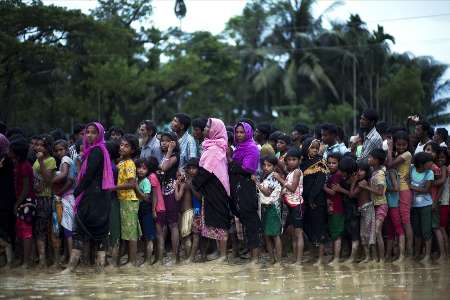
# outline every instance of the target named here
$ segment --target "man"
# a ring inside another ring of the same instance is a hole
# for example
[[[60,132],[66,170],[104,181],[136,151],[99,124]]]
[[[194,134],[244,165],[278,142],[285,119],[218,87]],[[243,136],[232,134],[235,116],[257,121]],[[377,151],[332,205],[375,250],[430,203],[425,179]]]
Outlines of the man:
[[[189,134],[188,130],[191,125],[191,119],[188,115],[181,113],[176,114],[171,122],[171,127],[172,131],[176,133],[178,140],[180,148],[180,161],[179,168],[183,169],[187,162],[192,158],[197,158],[197,146],[195,141],[193,137]]]
[[[291,139],[293,144],[298,147],[301,148],[301,145],[303,141],[309,134],[309,128],[305,124],[299,123],[294,128],[291,134]]]
[[[382,148],[382,138],[376,129],[376,125],[378,121],[378,114],[375,110],[369,109],[361,114],[360,121],[360,127],[362,131],[364,139],[363,140],[363,144],[361,156],[358,159],[358,161],[368,160],[368,157],[371,151],[378,148]]]
[[[197,118],[192,121],[192,129],[193,127],[192,133],[197,145],[197,157],[201,156],[202,149],[201,145],[204,139],[204,130],[207,124],[208,120],[207,118]]]
[[[141,153],[140,157],[146,159],[147,159],[153,156],[158,160],[160,164],[163,158],[160,147],[160,141],[156,137],[157,130],[156,126],[153,121],[149,120],[145,120],[140,123],[139,128],[139,134],[141,141]]]
[[[78,140],[82,139],[84,135],[84,131],[85,125],[83,124],[78,124],[74,126],[74,128],[73,133],[71,138],[72,142],[72,144],[69,148],[69,154],[70,158],[74,161],[77,159],[79,154],[78,153],[76,148],[76,144]]]
[[[424,150],[425,145],[430,141],[431,141],[430,136],[431,131],[432,133],[432,128],[430,124],[427,122],[423,120],[419,120],[416,122],[415,131],[415,135],[419,143],[418,144],[415,150],[415,154],[420,153],[418,152],[423,152]]]
[[[321,135],[322,141],[326,146],[323,156],[325,160],[327,159],[328,155],[333,154],[338,154],[342,156],[349,151],[345,145],[346,144],[340,143],[337,141],[338,137],[338,129],[336,125],[332,124],[323,124],[321,130]]]

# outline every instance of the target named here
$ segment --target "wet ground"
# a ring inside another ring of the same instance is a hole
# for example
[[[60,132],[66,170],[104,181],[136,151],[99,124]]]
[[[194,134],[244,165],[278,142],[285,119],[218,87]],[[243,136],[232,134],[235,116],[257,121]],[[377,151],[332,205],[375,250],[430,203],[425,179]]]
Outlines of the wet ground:
[[[90,298],[111,299],[153,298],[159,299],[339,299],[450,299],[450,264],[440,265],[423,265],[411,262],[400,266],[389,264],[382,265],[376,264],[329,267],[331,266],[315,267],[310,264],[299,266],[285,265],[276,267],[264,264],[255,266],[235,264],[221,264],[213,262],[174,266],[156,266],[136,268],[107,270],[104,274],[96,274],[92,268],[80,268],[75,274],[61,275],[54,271],[13,269],[9,270],[0,269],[0,299],[86,299]]]

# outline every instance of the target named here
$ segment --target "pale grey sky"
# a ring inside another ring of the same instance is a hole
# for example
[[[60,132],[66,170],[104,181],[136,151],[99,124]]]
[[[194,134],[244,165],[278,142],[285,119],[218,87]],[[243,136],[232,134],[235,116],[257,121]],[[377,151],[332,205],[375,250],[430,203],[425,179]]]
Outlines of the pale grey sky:
[[[393,51],[402,52],[409,51],[416,55],[430,55],[442,62],[450,64],[450,31],[450,1],[444,0],[437,1],[427,0],[422,1],[416,0],[346,0],[327,15],[328,19],[334,19],[346,20],[351,13],[360,15],[363,20],[367,22],[368,27],[371,31],[376,28],[377,24],[383,25],[386,33],[393,35],[397,42],[392,47]],[[182,29],[189,32],[200,30],[209,31],[213,33],[220,33],[224,28],[226,22],[232,17],[241,13],[247,1],[243,0],[185,0],[187,8],[187,14],[181,23]],[[161,29],[165,29],[169,27],[180,26],[180,22],[174,15],[175,0],[153,0],[154,11],[150,22],[155,26]],[[47,4],[53,4],[81,10],[87,13],[96,6],[96,0],[43,0]],[[315,14],[319,15],[335,1],[327,0],[318,0],[315,9]],[[450,70],[445,77],[450,79]]]

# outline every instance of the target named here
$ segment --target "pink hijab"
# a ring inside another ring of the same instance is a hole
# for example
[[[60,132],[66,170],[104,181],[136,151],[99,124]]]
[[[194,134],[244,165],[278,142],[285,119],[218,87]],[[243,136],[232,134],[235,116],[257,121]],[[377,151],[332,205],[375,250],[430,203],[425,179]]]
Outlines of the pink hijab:
[[[208,136],[206,136],[202,144],[203,151],[200,159],[199,166],[214,174],[219,179],[228,195],[230,195],[230,188],[226,153],[228,145],[228,137],[224,123],[219,119],[213,118],[209,118],[210,127]]]
[[[111,189],[115,187],[111,161],[110,157],[105,144],[105,138],[104,140],[105,132],[104,127],[98,122],[87,124],[86,129],[93,124],[97,129],[99,134],[96,140],[91,144],[89,144],[86,136],[83,137],[83,148],[82,163],[80,171],[77,179],[77,183],[79,183],[86,173],[89,155],[95,147],[98,147],[101,151],[103,155],[103,170],[102,189],[107,190]],[[75,206],[75,212],[82,198],[83,194],[82,192],[76,199]]]

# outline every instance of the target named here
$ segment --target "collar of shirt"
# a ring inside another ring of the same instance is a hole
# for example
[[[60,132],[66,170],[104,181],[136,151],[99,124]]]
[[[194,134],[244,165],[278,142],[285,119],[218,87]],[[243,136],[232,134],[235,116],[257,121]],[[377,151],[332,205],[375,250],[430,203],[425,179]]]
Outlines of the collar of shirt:
[[[156,141],[157,139],[155,135],[154,137],[150,138],[146,144],[142,146],[143,151],[144,150],[150,148],[151,148],[151,146],[155,143],[155,139]]]
[[[376,135],[376,131],[377,133],[376,127],[373,127],[370,131],[366,136],[365,139],[367,140],[372,138]]]

